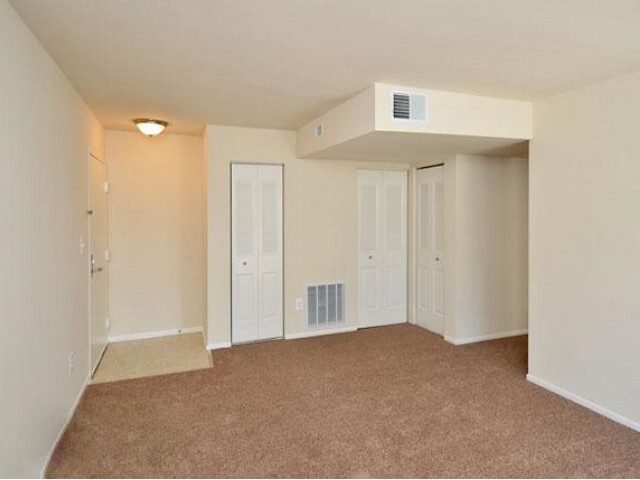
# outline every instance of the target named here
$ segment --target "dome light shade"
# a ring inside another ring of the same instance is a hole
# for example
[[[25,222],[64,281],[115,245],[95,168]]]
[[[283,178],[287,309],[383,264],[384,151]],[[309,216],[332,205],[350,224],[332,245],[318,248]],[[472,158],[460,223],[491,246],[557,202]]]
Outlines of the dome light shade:
[[[135,119],[134,122],[141,133],[145,135],[150,137],[154,137],[158,135],[164,131],[164,129],[168,126],[168,122],[160,120],[154,119]]]

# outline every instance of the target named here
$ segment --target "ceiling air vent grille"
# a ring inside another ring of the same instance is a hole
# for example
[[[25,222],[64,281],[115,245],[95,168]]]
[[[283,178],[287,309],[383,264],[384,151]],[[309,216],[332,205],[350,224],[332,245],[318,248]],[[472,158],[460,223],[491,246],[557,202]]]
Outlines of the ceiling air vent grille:
[[[427,118],[427,100],[425,94],[413,94],[398,92],[393,92],[392,97],[392,114],[394,120],[398,120],[418,122],[426,122]]]

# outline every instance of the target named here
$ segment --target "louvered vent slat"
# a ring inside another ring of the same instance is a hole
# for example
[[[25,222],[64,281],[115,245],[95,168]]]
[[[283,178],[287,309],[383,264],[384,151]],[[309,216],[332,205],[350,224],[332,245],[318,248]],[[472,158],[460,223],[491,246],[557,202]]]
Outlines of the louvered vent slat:
[[[333,328],[344,324],[346,320],[345,310],[345,287],[341,282],[336,284],[328,284],[308,286],[307,293],[307,325],[308,329],[318,329]]]
[[[394,93],[393,96],[393,118],[398,119],[403,119],[410,120],[410,97],[408,94]]]

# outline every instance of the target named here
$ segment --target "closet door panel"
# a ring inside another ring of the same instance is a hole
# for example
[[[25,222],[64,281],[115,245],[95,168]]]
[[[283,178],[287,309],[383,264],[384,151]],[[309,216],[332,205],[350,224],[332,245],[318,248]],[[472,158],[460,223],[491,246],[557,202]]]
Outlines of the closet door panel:
[[[444,296],[444,173],[442,165],[423,169],[418,172],[418,205],[417,216],[418,220],[417,259],[419,280],[417,294],[418,309],[417,314],[417,323],[422,326],[434,332],[442,335],[444,328],[444,314],[443,310]]]
[[[260,245],[261,249],[260,292],[260,317],[258,339],[265,339],[283,337],[283,310],[282,306],[283,280],[283,258],[282,213],[283,208],[282,191],[282,166],[259,166],[260,180]]]
[[[384,171],[383,189],[384,193],[383,226],[384,250],[383,254],[384,262],[385,303],[384,308],[385,313],[383,322],[387,324],[400,323],[406,321],[407,292],[406,285],[407,281],[406,258],[407,254],[406,241],[406,218],[407,214],[406,201],[407,178],[406,172],[396,171]]]
[[[365,170],[360,170],[358,173],[359,223],[359,326],[366,327],[398,323],[406,321],[406,225],[406,172]]]
[[[358,175],[358,199],[359,249],[358,253],[359,265],[359,326],[375,326],[380,322],[383,300],[381,296],[383,291],[382,280],[383,276],[382,269],[381,246],[381,225],[380,212],[382,205],[382,171],[359,170]]]
[[[258,250],[258,224],[257,220],[258,202],[256,195],[258,184],[258,172],[254,165],[233,165],[232,170],[232,343],[241,343],[256,340],[259,319],[258,292],[258,273],[260,268]]]

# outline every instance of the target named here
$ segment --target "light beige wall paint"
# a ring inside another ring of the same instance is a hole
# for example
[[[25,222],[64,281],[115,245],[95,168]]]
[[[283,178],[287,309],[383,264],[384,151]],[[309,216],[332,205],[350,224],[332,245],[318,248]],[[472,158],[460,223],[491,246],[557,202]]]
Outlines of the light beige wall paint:
[[[454,323],[447,332],[453,339],[460,340],[513,332],[521,332],[527,328],[528,250],[528,160],[519,158],[504,158],[460,155],[456,158],[455,227],[455,259],[453,263],[455,307]]]
[[[529,374],[579,397],[640,425],[640,358],[638,347],[640,336],[640,215],[640,144],[637,139],[640,116],[640,73],[612,79],[539,102],[534,105],[534,140],[531,144],[530,193],[530,305]]]
[[[456,338],[456,323],[458,316],[458,310],[456,290],[457,284],[457,254],[457,240],[459,236],[459,222],[457,222],[458,194],[458,159],[456,155],[452,155],[444,160],[444,329],[444,337],[449,338]]]
[[[309,160],[296,158],[296,133],[292,131],[253,129],[209,125],[206,131],[208,163],[208,337],[210,345],[223,344],[230,341],[231,298],[230,281],[230,163],[275,163],[284,165],[284,243],[285,247],[284,270],[284,297],[285,335],[305,333],[305,311],[295,311],[295,298],[304,297],[307,285],[325,282],[344,281],[347,286],[347,325],[355,326],[357,322],[357,168],[384,168],[408,170],[408,165],[375,163],[371,164],[345,161]]]
[[[528,102],[494,98],[443,91],[418,89],[395,85],[375,83],[375,130],[380,131],[415,132],[499,138],[520,139],[526,140],[531,138],[532,130],[532,104]],[[392,118],[392,94],[395,90],[407,93],[423,93],[427,95],[428,122],[415,122],[397,121]]]
[[[88,150],[102,158],[102,128],[56,65],[8,4],[0,0],[0,106],[0,219],[0,319],[3,341],[0,350],[0,422],[2,433],[0,440],[0,477],[40,477],[51,449],[89,375],[88,286],[88,254],[80,255],[79,238],[87,239]],[[75,351],[76,365],[73,374],[68,373],[68,355]]]
[[[411,88],[402,86],[377,83],[364,91],[310,122],[297,131],[297,153],[299,157],[321,156],[323,151],[359,137],[376,132],[405,132],[457,136],[485,137],[497,139],[516,139],[527,140],[531,138],[532,126],[532,104],[528,102],[501,99],[449,92]],[[428,99],[428,122],[395,121],[392,117],[392,95],[394,91],[426,94]],[[324,136],[315,137],[315,129],[318,124],[323,124]],[[442,143],[442,138],[434,137]]]
[[[297,156],[302,157],[374,131],[375,127],[375,84],[345,102],[340,104],[307,124],[298,130],[297,137]],[[315,130],[320,123],[323,127],[323,133],[322,137],[316,137]]]
[[[527,329],[528,245],[528,163],[527,159],[458,155],[444,157],[445,236],[445,314],[444,335],[449,341],[462,342],[487,336],[507,334]]]
[[[136,132],[107,131],[105,137],[106,156],[109,163],[111,188],[111,237],[110,294],[111,336],[144,333],[179,328],[202,327],[206,318],[205,300],[206,254],[204,145],[202,137],[166,134],[150,139]]]

